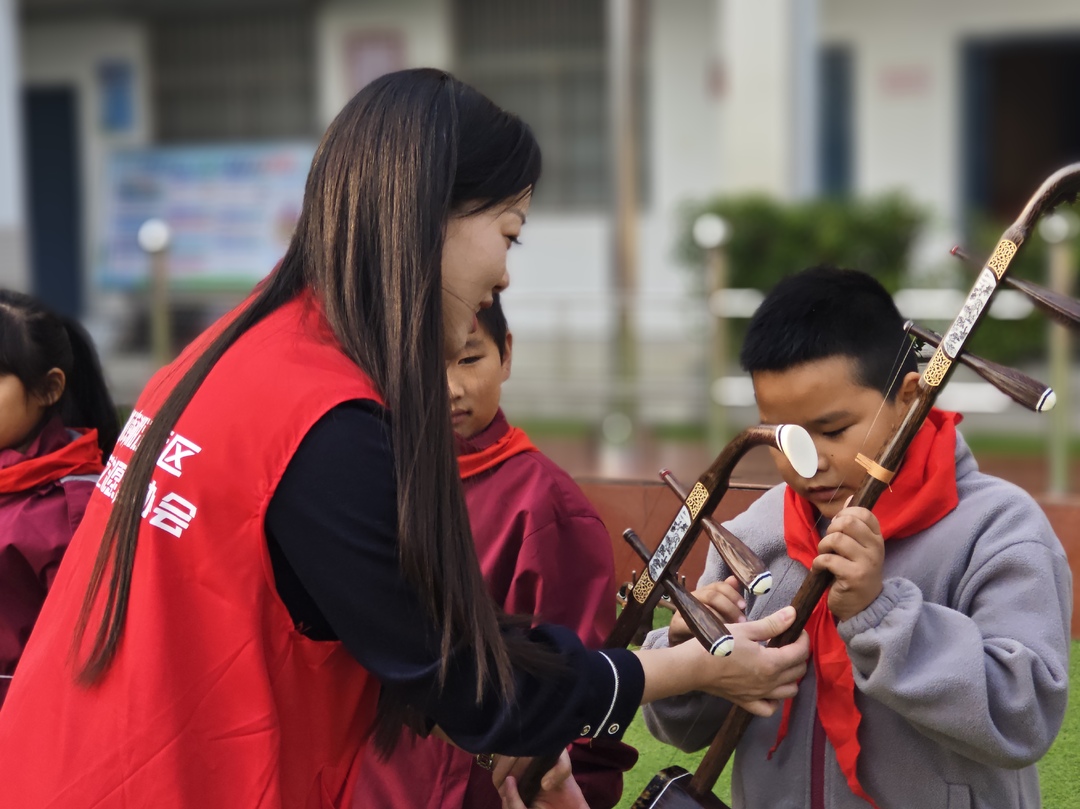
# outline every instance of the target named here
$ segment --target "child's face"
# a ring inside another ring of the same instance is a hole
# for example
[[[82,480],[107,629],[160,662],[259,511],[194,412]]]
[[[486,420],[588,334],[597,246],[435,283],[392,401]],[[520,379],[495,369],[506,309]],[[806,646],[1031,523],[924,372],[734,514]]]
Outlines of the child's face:
[[[510,376],[512,336],[507,334],[505,356],[500,360],[498,347],[482,326],[470,334],[464,348],[447,365],[447,373],[453,428],[456,434],[464,438],[471,438],[489,425],[498,411],[502,384]]]
[[[20,449],[43,417],[48,404],[39,397],[28,394],[27,390],[19,378],[11,374],[0,374],[0,450],[12,448]]]
[[[887,402],[878,390],[860,385],[855,376],[855,361],[845,356],[834,356],[805,363],[783,371],[755,372],[752,376],[761,422],[771,424],[790,423],[800,425],[810,433],[818,452],[818,472],[812,479],[800,478],[777,450],[772,450],[774,461],[785,482],[828,518],[834,517],[866,479],[867,471],[854,460],[859,452],[873,459],[902,417],[914,395],[919,375],[913,372],[897,382],[900,391],[892,402]]]

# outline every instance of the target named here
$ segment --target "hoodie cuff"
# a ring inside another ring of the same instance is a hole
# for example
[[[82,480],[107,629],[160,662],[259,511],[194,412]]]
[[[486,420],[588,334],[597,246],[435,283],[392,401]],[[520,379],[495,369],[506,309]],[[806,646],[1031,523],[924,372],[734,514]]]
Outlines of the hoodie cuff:
[[[837,629],[842,640],[848,645],[859,634],[876,629],[895,608],[917,596],[906,590],[913,585],[905,579],[892,578],[884,580],[881,594],[864,610],[847,620],[838,622]]]

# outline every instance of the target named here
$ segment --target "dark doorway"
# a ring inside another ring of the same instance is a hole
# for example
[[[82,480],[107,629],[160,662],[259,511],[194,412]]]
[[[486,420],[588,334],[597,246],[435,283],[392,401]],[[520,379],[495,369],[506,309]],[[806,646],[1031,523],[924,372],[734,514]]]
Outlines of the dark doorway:
[[[826,196],[844,197],[850,194],[853,186],[852,167],[854,156],[854,112],[853,61],[851,47],[844,45],[822,47],[819,57],[821,86],[820,91],[818,178],[820,192]]]
[[[1080,159],[1080,106],[1076,102],[1076,89],[1080,82],[1080,37],[1047,38],[968,43],[964,50],[964,79],[965,117],[962,150],[964,157],[964,189],[968,212],[980,212],[1000,221],[1012,221],[1043,179],[1060,167]]]
[[[54,311],[72,317],[78,316],[82,311],[83,255],[78,148],[77,94],[73,87],[27,89],[24,94],[25,147],[27,162],[27,189],[33,293]]]

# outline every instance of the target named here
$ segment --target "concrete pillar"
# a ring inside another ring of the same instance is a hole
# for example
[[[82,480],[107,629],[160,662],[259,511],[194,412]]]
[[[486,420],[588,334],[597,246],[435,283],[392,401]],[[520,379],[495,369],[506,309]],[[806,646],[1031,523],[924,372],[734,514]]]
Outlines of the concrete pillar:
[[[719,19],[722,78],[724,136],[721,140],[724,191],[731,193],[759,192],[786,199],[808,196],[816,191],[818,36],[817,32],[818,0],[723,0]]]
[[[0,286],[25,290],[29,289],[29,278],[26,245],[21,141],[22,131],[21,87],[19,75],[19,39],[18,18],[15,0],[0,0]]]

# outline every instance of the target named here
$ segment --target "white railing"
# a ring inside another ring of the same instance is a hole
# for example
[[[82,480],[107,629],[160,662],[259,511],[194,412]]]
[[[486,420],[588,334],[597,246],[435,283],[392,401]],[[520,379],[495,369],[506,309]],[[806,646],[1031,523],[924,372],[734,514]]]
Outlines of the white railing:
[[[702,422],[706,417],[710,396],[729,409],[753,409],[754,401],[749,379],[732,366],[733,373],[713,382],[707,379],[707,308],[704,298],[649,291],[633,299],[631,306],[636,334],[637,378],[620,380],[613,371],[616,315],[614,297],[565,293],[513,295],[511,290],[505,303],[511,330],[515,335],[513,373],[504,390],[504,403],[517,419],[548,419],[599,422],[615,400],[630,393],[644,422]],[[1003,414],[1018,408],[1006,396],[962,368],[942,395],[941,406],[972,414]],[[965,293],[947,289],[905,289],[895,296],[902,315],[932,326],[951,320],[962,304]],[[750,318],[763,296],[757,289],[731,289],[712,297],[710,309],[730,320]],[[990,315],[1002,319],[1020,319],[1031,312],[1031,303],[1020,292],[1002,291],[996,297]]]

